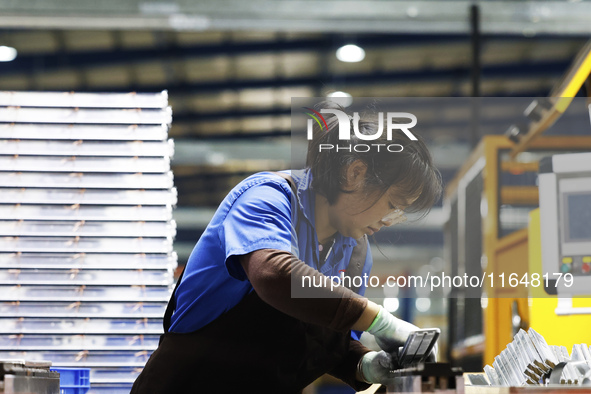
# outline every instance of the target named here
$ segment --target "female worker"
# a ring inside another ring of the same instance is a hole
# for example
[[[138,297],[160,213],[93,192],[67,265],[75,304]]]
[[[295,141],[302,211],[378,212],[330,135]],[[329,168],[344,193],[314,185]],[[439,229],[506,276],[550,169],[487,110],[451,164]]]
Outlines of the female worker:
[[[400,144],[403,148],[400,152],[381,151],[358,152],[346,150],[319,152],[319,144],[339,145],[337,117],[327,119],[327,131],[317,129],[309,146],[306,170],[278,173],[263,172],[250,176],[235,187],[222,202],[194,249],[169,305],[164,323],[166,332],[133,387],[132,393],[296,393],[325,373],[333,375],[358,390],[367,388],[369,383],[382,383],[393,367],[390,353],[402,345],[415,326],[396,318],[376,304],[363,297],[364,285],[354,291],[342,286],[305,287],[304,283],[326,283],[325,278],[369,274],[372,262],[366,236],[405,219],[404,212],[426,212],[439,197],[441,190],[440,177],[423,142],[410,140],[402,133],[385,142],[386,134],[374,143]],[[359,331],[367,331],[374,336],[382,352],[370,351],[357,341]],[[373,118],[361,117],[358,125],[359,133],[375,135],[379,125]],[[348,144],[359,142],[354,134]]]

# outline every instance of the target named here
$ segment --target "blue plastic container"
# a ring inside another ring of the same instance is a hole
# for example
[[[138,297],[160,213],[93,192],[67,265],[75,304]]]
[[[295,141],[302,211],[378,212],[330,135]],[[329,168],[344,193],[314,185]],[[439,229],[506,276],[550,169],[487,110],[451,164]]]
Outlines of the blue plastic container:
[[[90,388],[90,368],[56,368],[52,367],[51,370],[60,373],[60,394],[84,394],[88,392]]]

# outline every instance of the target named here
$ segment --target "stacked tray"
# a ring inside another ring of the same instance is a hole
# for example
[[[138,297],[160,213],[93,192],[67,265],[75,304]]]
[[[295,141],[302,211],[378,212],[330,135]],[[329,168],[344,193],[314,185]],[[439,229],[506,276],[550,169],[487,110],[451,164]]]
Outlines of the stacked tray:
[[[170,295],[177,258],[171,246],[177,227],[171,217],[177,199],[170,164],[175,145],[167,137],[172,117],[166,92],[155,94],[121,94],[0,92],[0,359],[50,360],[55,367],[91,368],[91,393],[128,393],[132,383],[157,345],[162,329],[162,317]]]

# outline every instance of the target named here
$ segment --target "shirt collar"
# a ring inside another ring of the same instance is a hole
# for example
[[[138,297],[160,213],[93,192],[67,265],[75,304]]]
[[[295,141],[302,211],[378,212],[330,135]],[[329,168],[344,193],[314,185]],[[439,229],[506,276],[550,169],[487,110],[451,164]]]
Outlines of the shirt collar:
[[[313,176],[310,169],[305,169],[301,170],[291,170],[291,176],[297,187],[297,201],[299,204],[299,208],[304,216],[312,227],[315,228],[315,193],[312,187],[312,180]],[[357,245],[357,241],[351,237],[347,237],[343,236],[338,232],[335,238],[335,244],[347,245],[353,247]]]

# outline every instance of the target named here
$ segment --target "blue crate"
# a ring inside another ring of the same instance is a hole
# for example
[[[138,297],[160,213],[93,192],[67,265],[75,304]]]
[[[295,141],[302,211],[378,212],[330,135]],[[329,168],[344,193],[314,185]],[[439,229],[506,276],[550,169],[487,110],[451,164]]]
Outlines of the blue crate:
[[[90,388],[90,368],[52,368],[50,369],[60,373],[60,394],[84,394],[88,392]]]
[[[100,384],[96,383],[98,384],[93,384],[91,390],[88,394],[129,394],[132,388],[132,384],[120,383],[104,383]]]

